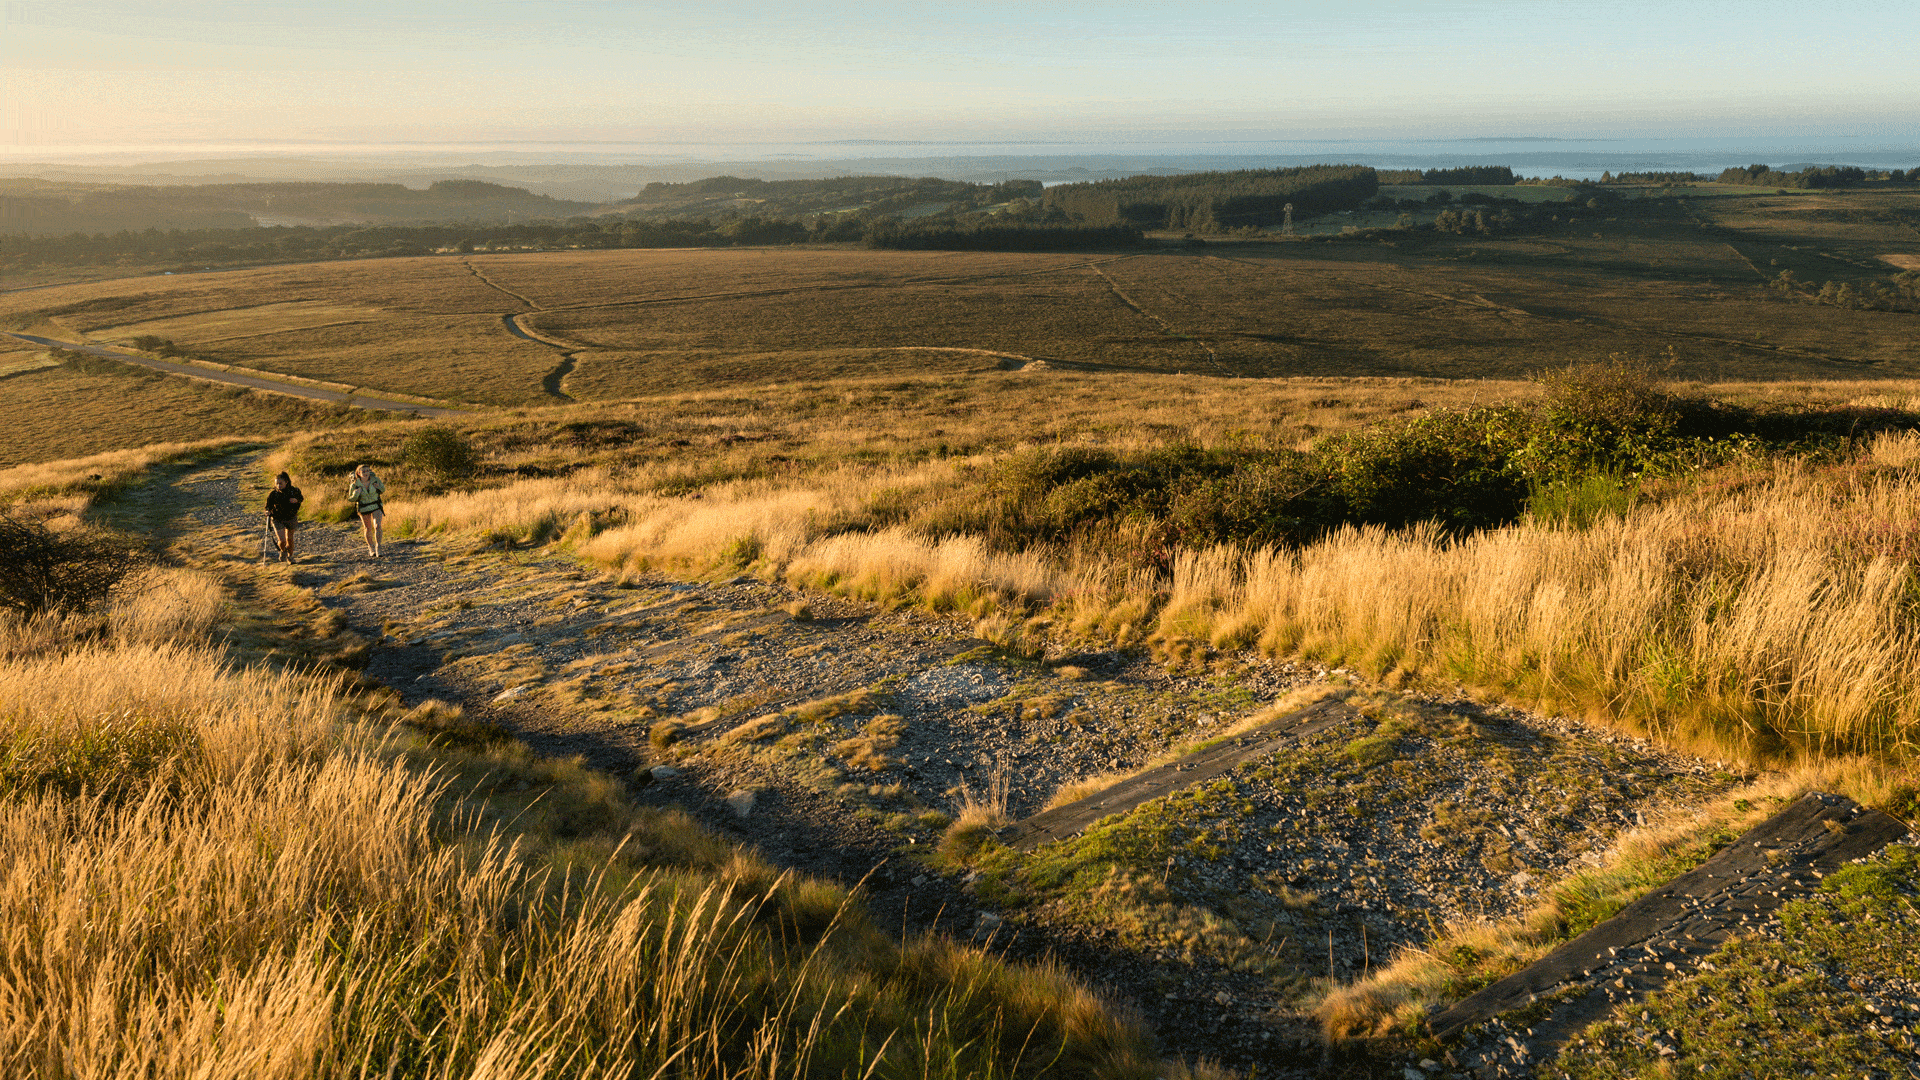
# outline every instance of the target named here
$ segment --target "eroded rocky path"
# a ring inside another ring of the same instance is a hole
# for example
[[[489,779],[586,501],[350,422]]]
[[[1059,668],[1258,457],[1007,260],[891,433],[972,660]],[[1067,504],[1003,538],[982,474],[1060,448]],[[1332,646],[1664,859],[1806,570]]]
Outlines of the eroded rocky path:
[[[654,574],[619,581],[551,548],[513,552],[462,538],[390,539],[384,558],[367,557],[354,524],[313,523],[301,531],[296,564],[262,564],[259,527],[267,478],[252,455],[187,470],[165,482],[183,541],[227,561],[262,587],[311,589],[335,623],[371,641],[364,670],[414,704],[437,698],[507,727],[544,754],[580,757],[629,783],[637,800],[685,807],[718,830],[797,870],[866,884],[876,917],[910,929],[943,929],[1025,958],[1051,954],[1155,1024],[1168,1051],[1274,1075],[1314,1075],[1324,1067],[1317,1028],[1303,1012],[1315,979],[1351,980],[1451,920],[1500,918],[1524,910],[1553,881],[1595,860],[1621,829],[1719,793],[1737,780],[1709,763],[1566,722],[1454,701],[1407,698],[1359,685],[1346,672],[1225,657],[1204,671],[1173,673],[1137,653],[1087,650],[1021,658],[976,641],[969,621],[821,596],[750,577],[688,582]],[[1313,689],[1345,696],[1350,717],[1087,833],[963,870],[929,856],[963,803],[1001,795],[1010,818],[1037,813],[1063,783],[1149,764]],[[333,485],[308,485],[309,512],[335,507]]]

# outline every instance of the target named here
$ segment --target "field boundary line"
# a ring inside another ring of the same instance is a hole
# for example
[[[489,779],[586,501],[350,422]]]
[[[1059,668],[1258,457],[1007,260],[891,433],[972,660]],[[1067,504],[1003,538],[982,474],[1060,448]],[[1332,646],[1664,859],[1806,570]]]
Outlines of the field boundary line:
[[[601,310],[629,306],[646,306],[719,300],[758,298],[809,293],[873,289],[895,289],[916,285],[965,283],[1031,276],[1093,268],[1141,257],[1137,254],[1125,254],[1106,259],[998,274],[981,273],[909,278],[888,282],[871,281],[823,284],[800,287],[770,287],[765,289],[641,298],[613,301],[556,305],[537,310],[552,313]]]
[[[535,311],[544,310],[541,306],[525,296],[502,286],[491,279],[472,262],[470,258],[462,258],[462,262],[473,276],[490,288],[515,299]]]
[[[473,276],[488,287],[520,302],[531,310],[524,312],[502,313],[502,320],[509,333],[524,340],[556,350],[560,353],[560,361],[541,378],[541,386],[543,392],[564,402],[572,402],[576,400],[565,391],[565,380],[577,369],[577,353],[588,346],[574,346],[549,338],[529,324],[523,324],[520,320],[525,316],[553,310],[542,306],[528,297],[506,288],[491,279],[468,258],[462,258],[462,263]]]

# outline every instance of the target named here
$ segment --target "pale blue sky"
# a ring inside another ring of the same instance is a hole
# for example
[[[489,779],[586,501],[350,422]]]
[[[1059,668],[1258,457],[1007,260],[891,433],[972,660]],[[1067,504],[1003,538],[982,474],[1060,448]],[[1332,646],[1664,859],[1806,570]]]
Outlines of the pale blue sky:
[[[1376,1],[1344,8],[1322,2],[1150,4],[822,3],[403,0],[11,1],[0,40],[0,121],[9,154],[59,146],[327,142],[569,140],[799,141],[821,139],[998,139],[1226,132],[1292,137],[1600,136],[1850,134],[1912,137],[1920,128],[1920,2],[1603,0],[1571,4],[1540,0]]]

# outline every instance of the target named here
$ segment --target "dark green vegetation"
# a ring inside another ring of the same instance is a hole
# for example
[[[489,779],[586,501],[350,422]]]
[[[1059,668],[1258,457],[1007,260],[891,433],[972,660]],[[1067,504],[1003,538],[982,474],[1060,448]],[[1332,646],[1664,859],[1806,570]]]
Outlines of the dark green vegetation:
[[[453,429],[436,426],[417,431],[409,435],[401,445],[400,460],[408,469],[433,484],[444,484],[466,478],[474,473],[477,463],[474,447],[468,439]]]
[[[1776,170],[1764,164],[1753,164],[1744,168],[1734,167],[1726,169],[1715,180],[1722,184],[1798,189],[1827,189],[1855,187],[1871,179],[1895,183],[1909,183],[1916,177],[1896,170],[1891,173],[1869,173],[1861,168],[1850,166],[1810,166],[1791,172]],[[1920,174],[1919,168],[1912,173]]]
[[[1775,1077],[1900,1075],[1920,1053],[1920,869],[1915,848],[1894,845],[1872,859],[1829,876],[1820,894],[1785,907],[1779,933],[1737,941],[1714,957],[1709,969],[1674,984],[1645,1005],[1594,1027],[1564,1052],[1546,1075],[1591,1078],[1661,1075],[1768,1080]]]
[[[991,185],[927,178],[891,176],[860,176],[774,181],[721,176],[683,183],[650,183],[635,197],[614,205],[631,215],[653,217],[707,217],[746,214],[768,217],[855,213],[867,216],[881,216],[930,208],[945,210],[979,209],[1020,198],[1038,199],[1043,185],[1033,180],[1011,180]]]
[[[1013,180],[995,184],[898,177],[843,177],[824,180],[766,181],[723,176],[680,184],[652,183],[636,197],[603,209],[481,181],[444,179],[421,191],[394,184],[271,183],[161,187],[70,184],[28,180],[0,181],[0,271],[63,266],[137,266],[179,270],[300,260],[417,255],[451,248],[463,253],[486,249],[715,247],[861,240],[878,225],[931,216],[949,224],[968,215],[1020,213],[1042,194],[1038,181]],[[1022,247],[1017,237],[1011,250],[1050,250],[1046,242]]]
[[[931,536],[977,534],[1008,551],[1042,543],[1128,551],[1135,561],[1164,566],[1174,551],[1222,543],[1297,544],[1309,542],[1344,524],[1402,527],[1429,520],[1455,532],[1506,524],[1526,512],[1583,524],[1596,513],[1625,507],[1644,483],[1685,477],[1727,463],[1793,455],[1839,457],[1876,432],[1920,426],[1920,414],[1889,409],[1783,407],[1760,409],[1674,394],[1646,366],[1614,362],[1542,375],[1543,396],[1528,404],[1437,410],[1415,417],[1387,420],[1324,437],[1305,451],[1230,445],[1180,445],[1130,452],[1085,447],[1029,449],[980,469],[966,491],[937,493],[921,508],[893,503],[875,512]]]
[[[1517,182],[1511,168],[1506,166],[1467,166],[1463,167],[1419,170],[1378,170],[1379,183],[1389,185],[1511,185]]]
[[[1129,224],[1145,228],[1204,230],[1282,223],[1288,204],[1297,218],[1355,208],[1377,192],[1379,184],[1375,170],[1362,166],[1337,165],[1160,176],[1142,176],[1057,186],[1046,190],[1045,207],[1063,211],[1071,220],[1094,225]]]

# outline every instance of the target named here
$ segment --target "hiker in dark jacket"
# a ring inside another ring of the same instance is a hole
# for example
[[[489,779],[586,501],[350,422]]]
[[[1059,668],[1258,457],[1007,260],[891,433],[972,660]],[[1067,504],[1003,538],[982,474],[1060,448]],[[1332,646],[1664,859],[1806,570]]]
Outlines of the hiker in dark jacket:
[[[275,477],[273,489],[267,496],[265,510],[282,561],[294,562],[294,535],[303,498],[301,491],[292,484],[289,474],[283,471]]]

